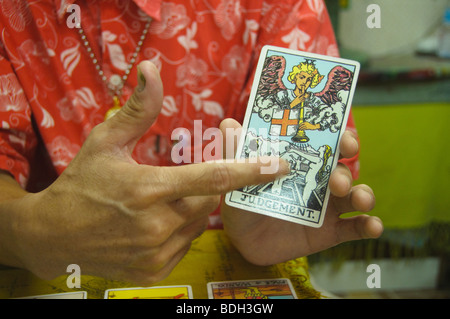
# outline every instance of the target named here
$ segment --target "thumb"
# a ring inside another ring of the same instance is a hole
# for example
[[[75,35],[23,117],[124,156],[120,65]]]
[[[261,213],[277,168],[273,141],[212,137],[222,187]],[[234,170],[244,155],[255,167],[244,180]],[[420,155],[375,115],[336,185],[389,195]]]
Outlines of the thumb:
[[[159,114],[162,106],[163,96],[163,87],[159,72],[155,65],[149,61],[143,61],[137,66],[138,72],[138,85],[132,95],[121,109],[113,116],[104,123],[113,135],[115,142],[122,146],[128,145],[131,151],[137,142],[141,137],[150,127],[154,122]]]
[[[242,126],[235,120],[230,118],[226,118],[221,122],[219,127],[221,131],[224,138],[223,149],[224,159],[234,159],[239,141],[242,130]]]

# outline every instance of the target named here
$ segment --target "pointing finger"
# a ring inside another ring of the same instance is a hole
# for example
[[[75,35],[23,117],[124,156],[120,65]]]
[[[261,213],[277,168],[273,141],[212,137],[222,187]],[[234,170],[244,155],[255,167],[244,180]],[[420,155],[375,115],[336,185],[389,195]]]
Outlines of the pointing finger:
[[[237,160],[233,160],[209,162],[175,167],[164,167],[167,183],[167,191],[166,196],[171,200],[189,196],[216,195],[220,195],[245,186],[266,183],[273,181],[277,177],[289,173],[289,166],[286,161],[275,157],[262,157],[257,159],[253,158],[251,163],[249,160],[245,162]]]

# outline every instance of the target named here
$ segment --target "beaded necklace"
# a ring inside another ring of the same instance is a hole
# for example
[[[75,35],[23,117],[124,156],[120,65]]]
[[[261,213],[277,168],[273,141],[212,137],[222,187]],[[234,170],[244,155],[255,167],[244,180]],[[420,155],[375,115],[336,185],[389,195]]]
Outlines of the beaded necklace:
[[[149,29],[152,18],[148,17],[141,36],[140,36],[137,47],[130,60],[127,66],[123,75],[114,74],[110,76],[109,81],[103,71],[101,65],[96,57],[94,53],[83,29],[79,24],[79,34],[84,45],[98,74],[108,89],[111,96],[113,100],[113,107],[108,110],[105,114],[105,120],[113,116],[121,107],[120,98],[122,94],[122,90],[135,63],[138,55],[140,51]]]

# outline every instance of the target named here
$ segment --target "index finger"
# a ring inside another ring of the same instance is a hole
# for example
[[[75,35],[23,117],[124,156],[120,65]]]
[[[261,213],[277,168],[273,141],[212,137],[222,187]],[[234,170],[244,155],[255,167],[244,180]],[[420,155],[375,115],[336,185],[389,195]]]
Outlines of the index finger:
[[[273,181],[279,176],[288,174],[289,170],[289,164],[282,159],[275,157],[260,157],[245,161],[241,160],[229,160],[209,162],[173,167],[165,167],[166,173],[168,173],[167,184],[168,198],[172,200],[189,196],[221,195],[233,190],[249,185],[263,184]]]

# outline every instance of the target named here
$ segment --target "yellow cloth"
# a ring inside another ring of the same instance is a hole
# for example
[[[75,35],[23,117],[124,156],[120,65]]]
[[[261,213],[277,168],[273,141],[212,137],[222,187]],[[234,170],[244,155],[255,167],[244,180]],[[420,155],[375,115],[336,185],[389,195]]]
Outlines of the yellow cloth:
[[[307,258],[301,258],[271,266],[261,267],[250,264],[244,260],[231,244],[222,230],[208,230],[199,238],[194,241],[190,250],[187,254],[168,277],[153,286],[191,285],[194,299],[208,299],[207,282],[258,279],[285,278],[290,280],[299,299],[324,297],[311,284],[308,269]],[[70,274],[49,281],[41,280],[27,271],[18,269],[5,268],[0,270],[0,298],[12,298],[77,291],[87,291],[87,299],[103,299],[107,289],[133,287],[137,286],[128,283],[89,276],[82,275],[83,269],[81,269],[81,288],[68,289],[66,280]]]

